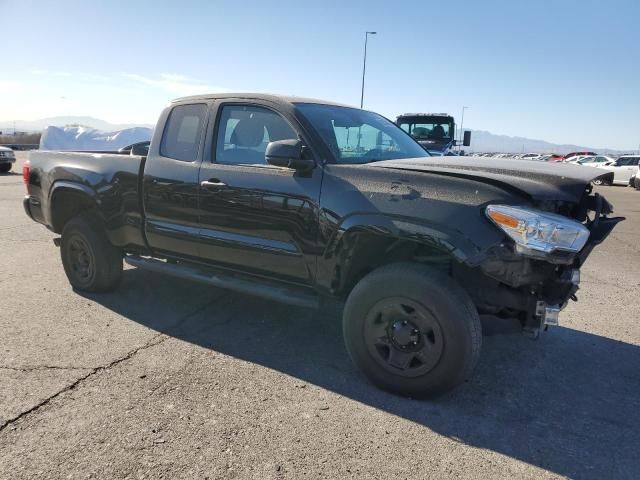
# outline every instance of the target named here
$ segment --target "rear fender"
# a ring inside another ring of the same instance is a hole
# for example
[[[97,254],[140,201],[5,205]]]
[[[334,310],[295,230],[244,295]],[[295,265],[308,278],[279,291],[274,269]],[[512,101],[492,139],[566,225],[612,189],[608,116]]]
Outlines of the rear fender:
[[[100,201],[94,190],[85,185],[63,180],[55,182],[50,190],[48,201],[49,207],[47,211],[49,218],[45,219],[55,233],[61,233],[65,223],[72,217],[85,210],[99,207]],[[73,195],[73,204],[63,208],[58,207],[55,203],[67,195]]]

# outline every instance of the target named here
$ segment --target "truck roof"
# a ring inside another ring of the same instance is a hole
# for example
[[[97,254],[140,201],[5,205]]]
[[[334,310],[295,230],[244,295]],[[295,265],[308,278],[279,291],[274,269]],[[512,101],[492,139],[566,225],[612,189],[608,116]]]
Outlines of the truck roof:
[[[187,101],[192,101],[218,99],[250,99],[268,101],[274,103],[286,104],[305,103],[321,104],[354,108],[358,108],[352,106],[319,99],[303,97],[272,94],[256,93],[237,93],[217,93],[188,96],[177,98],[170,102],[175,103]]]
[[[449,114],[445,113],[406,113],[399,115],[398,118],[405,117],[415,117],[430,116],[434,116],[453,117]]]

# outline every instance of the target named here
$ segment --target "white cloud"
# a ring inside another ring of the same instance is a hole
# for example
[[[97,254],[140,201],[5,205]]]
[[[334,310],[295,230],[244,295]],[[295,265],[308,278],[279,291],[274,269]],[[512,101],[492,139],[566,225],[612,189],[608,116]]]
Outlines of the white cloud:
[[[229,90],[224,88],[203,83],[178,74],[172,74],[164,73],[155,78],[138,74],[123,74],[124,77],[137,83],[158,88],[176,95],[183,96],[201,93],[215,93],[228,92]]]
[[[117,73],[109,75],[86,72],[63,72],[33,68],[20,71],[16,70],[0,80],[0,120],[30,120],[61,115],[87,115],[115,123],[154,123],[159,112],[172,98],[194,94],[224,92],[229,90],[175,73],[166,73],[155,75],[125,74]]]

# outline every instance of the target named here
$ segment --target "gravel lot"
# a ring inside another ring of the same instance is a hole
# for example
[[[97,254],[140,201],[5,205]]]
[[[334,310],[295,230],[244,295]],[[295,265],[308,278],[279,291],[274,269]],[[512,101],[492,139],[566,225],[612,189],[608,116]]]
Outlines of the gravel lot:
[[[600,189],[626,219],[593,254],[583,271],[579,300],[561,314],[561,327],[552,328],[536,342],[519,335],[485,337],[481,361],[472,380],[448,396],[429,402],[399,398],[374,389],[353,369],[342,343],[340,324],[334,313],[308,311],[129,269],[117,294],[82,295],[72,291],[65,278],[51,232],[25,217],[21,202],[25,190],[19,173],[25,155],[21,152],[13,174],[0,175],[0,425],[0,478],[240,478],[244,479],[369,478],[638,478],[640,471],[640,192],[625,187],[604,187]]]

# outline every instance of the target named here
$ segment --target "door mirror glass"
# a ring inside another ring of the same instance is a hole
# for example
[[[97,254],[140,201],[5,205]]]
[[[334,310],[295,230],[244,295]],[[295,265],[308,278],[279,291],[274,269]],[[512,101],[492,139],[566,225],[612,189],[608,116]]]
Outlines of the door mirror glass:
[[[292,168],[298,170],[307,170],[313,168],[314,164],[313,160],[303,158],[304,145],[302,141],[298,140],[287,139],[270,142],[266,147],[265,156],[266,162],[271,165]]]
[[[150,144],[149,140],[144,142],[140,142],[132,145],[131,148],[130,155],[147,156],[149,151]]]
[[[471,144],[471,131],[464,131],[463,138],[463,146],[470,146]]]

